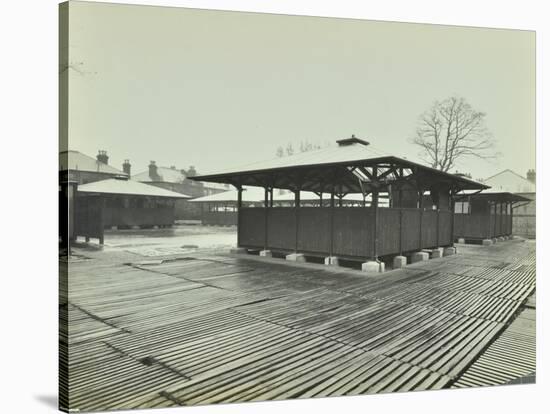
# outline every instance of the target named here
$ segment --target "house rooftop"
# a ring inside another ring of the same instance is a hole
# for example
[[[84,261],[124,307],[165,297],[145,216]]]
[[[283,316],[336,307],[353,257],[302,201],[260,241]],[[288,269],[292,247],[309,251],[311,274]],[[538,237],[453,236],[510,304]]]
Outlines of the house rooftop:
[[[75,150],[69,150],[67,151],[63,151],[59,153],[59,171],[66,171],[66,170],[103,173],[126,176],[128,175],[121,170],[99,161],[97,159]]]
[[[181,170],[170,167],[165,167],[159,166],[155,169],[159,178],[155,179],[151,178],[148,171],[144,171],[140,173],[133,175],[132,178],[133,180],[141,182],[155,182],[178,183],[182,183],[186,178],[186,176]]]
[[[536,192],[536,184],[530,181],[524,177],[509,169],[506,169],[490,177],[486,178],[483,182],[492,187],[496,191],[516,193],[532,193]]]
[[[171,191],[165,189],[131,180],[123,179],[111,178],[104,180],[98,181],[82,185],[78,187],[78,192],[107,194],[128,195],[136,195],[156,197],[174,198],[185,199],[190,198],[189,196]]]

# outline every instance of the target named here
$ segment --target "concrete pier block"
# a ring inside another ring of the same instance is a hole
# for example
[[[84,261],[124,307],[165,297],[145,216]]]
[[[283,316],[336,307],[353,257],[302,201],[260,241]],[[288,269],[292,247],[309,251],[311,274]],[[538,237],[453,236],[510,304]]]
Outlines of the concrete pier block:
[[[111,226],[111,230],[118,230],[118,226],[114,225],[116,226]]]
[[[293,253],[285,256],[286,260],[290,261],[301,262],[305,262],[306,260],[304,254],[298,253]]]
[[[439,247],[437,248],[432,250],[430,256],[431,259],[438,258],[444,257],[443,256],[443,250],[445,250],[441,247]]]
[[[458,243],[461,244],[465,244],[465,239],[463,238],[458,238]]]
[[[395,256],[393,259],[393,268],[396,269],[405,267],[407,263],[407,258],[404,256]]]
[[[385,271],[385,263],[376,261],[372,260],[374,261],[369,261],[362,263],[361,268],[362,272],[370,272],[381,273]]]
[[[421,252],[416,252],[411,255],[411,263],[414,263],[422,261],[426,261],[429,259],[429,255],[427,252],[419,251]]]
[[[338,266],[339,264],[339,258],[335,256],[327,256],[329,257],[325,257],[324,262],[325,265],[334,266]]]
[[[443,256],[448,256],[456,254],[456,248],[454,247],[445,247],[443,251]]]
[[[485,246],[489,246],[493,244],[493,240],[489,239],[483,239],[482,241],[482,245]]]
[[[505,238],[501,236],[502,237],[498,237],[497,240],[500,242],[507,240]]]
[[[496,244],[498,240],[496,239],[498,238],[493,238],[491,239],[493,244]]]
[[[259,256],[264,257],[272,257],[272,252],[269,250],[262,250],[259,252]]]
[[[237,247],[235,248],[231,248],[230,250],[230,254],[247,254],[248,252],[249,251],[245,248],[241,247]]]

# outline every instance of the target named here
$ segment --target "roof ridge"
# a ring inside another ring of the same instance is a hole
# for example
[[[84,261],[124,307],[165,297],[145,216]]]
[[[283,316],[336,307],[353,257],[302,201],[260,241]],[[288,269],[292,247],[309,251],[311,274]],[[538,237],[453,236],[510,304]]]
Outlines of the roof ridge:
[[[508,171],[518,177],[531,184],[534,184],[526,178],[520,175],[514,171],[508,168],[507,168],[496,174],[485,179],[484,181],[490,180],[491,179]]]

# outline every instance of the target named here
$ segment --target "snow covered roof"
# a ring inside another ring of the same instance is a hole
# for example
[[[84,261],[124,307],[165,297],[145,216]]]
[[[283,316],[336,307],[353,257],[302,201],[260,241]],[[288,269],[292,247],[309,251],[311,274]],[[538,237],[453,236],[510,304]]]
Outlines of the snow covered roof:
[[[222,192],[197,198],[189,201],[191,202],[237,202],[238,194],[237,190],[230,190]],[[242,201],[247,202],[259,202],[264,200],[264,189],[257,187],[247,187],[243,189],[242,197]]]
[[[300,187],[305,190],[316,192],[323,188],[324,183],[330,182],[335,176],[344,193],[361,193],[364,186],[368,187],[374,182],[374,186],[378,187],[380,183],[388,184],[413,178],[430,185],[443,185],[460,189],[482,189],[488,187],[471,179],[440,171],[396,156],[380,156],[379,152],[372,149],[369,143],[352,136],[352,138],[338,140],[338,145],[317,150],[299,153],[286,157],[280,157],[264,161],[257,161],[236,169],[222,170],[191,178],[198,181],[225,183],[237,185],[255,185],[265,182],[276,188],[292,189]],[[370,169],[380,171],[380,176],[374,176]],[[405,176],[397,170],[405,171]]]
[[[74,150],[59,152],[59,171],[70,170],[77,171],[94,172],[107,173],[115,175],[120,175],[127,176],[124,172],[105,163],[101,162],[94,158]]]
[[[151,185],[142,183],[132,180],[111,178],[104,180],[98,181],[78,186],[78,192],[109,194],[130,195],[138,195],[158,197],[177,198],[181,198],[185,199],[190,197],[186,195],[174,192]]]
[[[153,180],[150,176],[148,170],[131,176],[134,181],[145,182],[157,182],[178,183],[182,183],[186,179],[186,175],[180,170],[173,168],[158,166],[157,169],[157,173],[160,179]]]

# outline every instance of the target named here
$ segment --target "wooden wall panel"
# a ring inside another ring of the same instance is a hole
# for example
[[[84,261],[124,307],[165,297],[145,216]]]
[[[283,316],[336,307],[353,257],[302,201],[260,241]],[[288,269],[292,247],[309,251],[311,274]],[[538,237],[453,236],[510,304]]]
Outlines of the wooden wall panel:
[[[256,247],[263,248],[264,244],[265,227],[264,220],[265,208],[242,208],[240,212],[240,223],[238,231],[239,231],[239,240],[240,246],[249,247]]]
[[[304,252],[311,252],[322,253],[328,255],[330,247],[330,208],[304,207],[300,209],[299,228],[299,235],[298,250]]]

